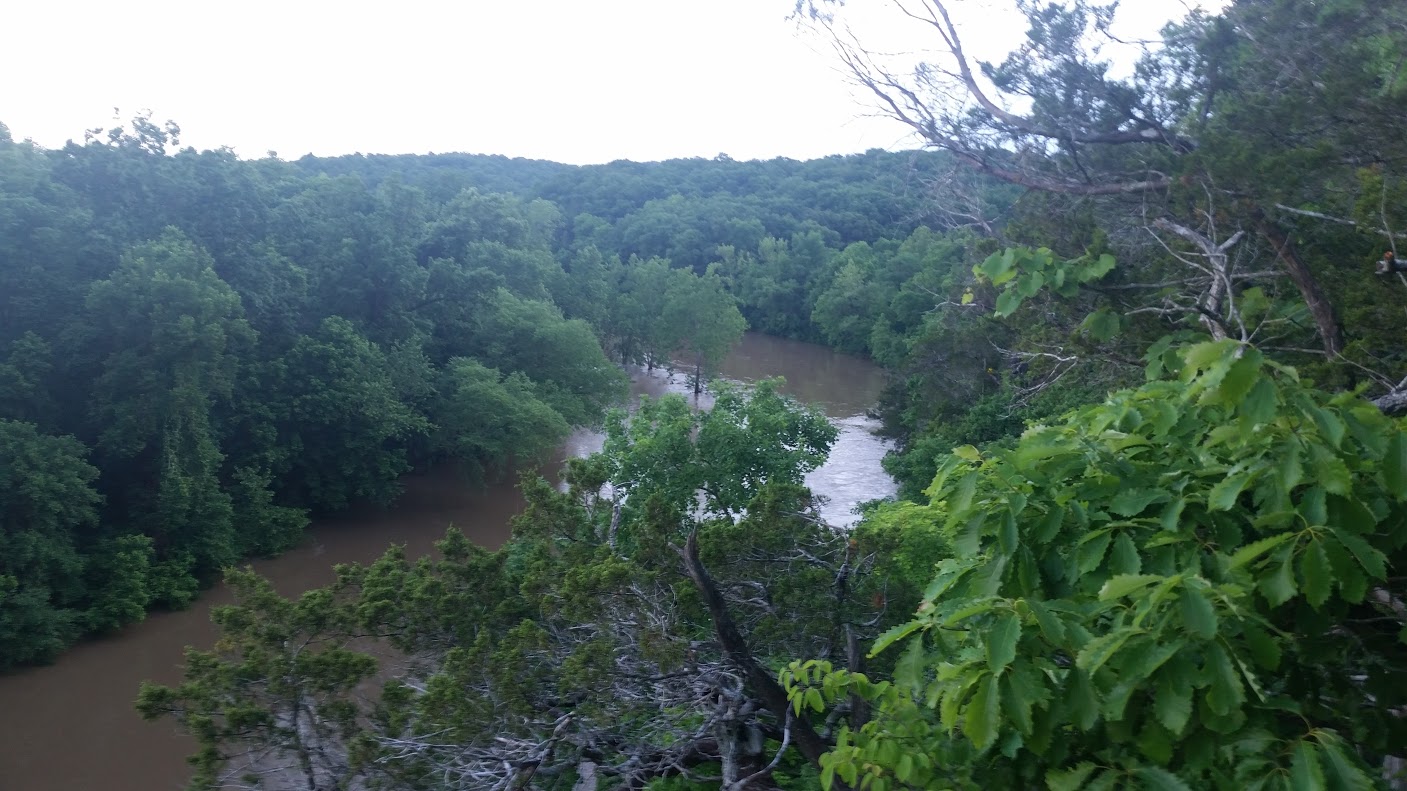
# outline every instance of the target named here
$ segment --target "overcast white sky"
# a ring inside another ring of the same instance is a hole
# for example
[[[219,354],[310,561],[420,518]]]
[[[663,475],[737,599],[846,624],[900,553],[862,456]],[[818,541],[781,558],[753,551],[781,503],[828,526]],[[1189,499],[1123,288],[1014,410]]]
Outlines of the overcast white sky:
[[[0,119],[15,137],[55,148],[91,127],[110,124],[115,106],[126,116],[145,108],[181,124],[184,144],[203,149],[228,145],[242,156],[365,153],[475,152],[589,163],[727,154],[736,159],[817,156],[914,145],[901,125],[871,116],[863,97],[849,87],[823,42],[786,21],[794,0],[383,0],[375,4],[354,0],[144,0],[140,3],[84,0],[16,0],[5,9],[0,27]],[[957,0],[970,39],[981,42],[988,58],[1022,32],[995,0]],[[892,13],[876,13],[883,0],[849,0],[859,33],[876,42],[904,27]],[[1183,0],[1124,0],[1138,30],[1152,32],[1166,19],[1186,13]]]

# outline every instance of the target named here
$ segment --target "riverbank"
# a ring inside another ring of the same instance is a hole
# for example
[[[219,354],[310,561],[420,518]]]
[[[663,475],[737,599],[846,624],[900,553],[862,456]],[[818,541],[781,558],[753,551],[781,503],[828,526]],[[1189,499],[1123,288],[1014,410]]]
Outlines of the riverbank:
[[[156,614],[113,635],[79,644],[52,666],[33,668],[0,678],[0,788],[21,791],[69,791],[92,788],[107,791],[175,791],[184,787],[189,774],[184,758],[194,746],[168,722],[144,723],[131,706],[142,679],[171,685],[181,680],[181,654],[186,645],[207,646],[216,639],[209,608],[229,601],[229,592],[217,585],[186,611]],[[359,510],[313,523],[303,544],[284,555],[252,564],[284,594],[294,594],[332,581],[332,564],[374,561],[390,543],[404,543],[410,556],[424,556],[452,523],[482,546],[496,547],[508,537],[508,522],[523,506],[514,471],[489,487],[471,487],[451,466],[405,477],[405,493],[393,508]],[[828,463],[808,476],[808,485],[830,500],[822,514],[835,524],[849,523],[853,504],[893,494],[893,484],[878,465],[886,446],[872,431],[879,425],[865,415],[883,388],[883,371],[867,361],[809,344],[749,334],[721,368],[725,378],[748,382],[779,375],[787,378],[786,393],[820,407],[842,430]],[[689,391],[685,376],[657,371],[655,376],[635,376],[634,395]],[[587,454],[600,446],[600,434],[580,430],[566,442],[560,458]]]

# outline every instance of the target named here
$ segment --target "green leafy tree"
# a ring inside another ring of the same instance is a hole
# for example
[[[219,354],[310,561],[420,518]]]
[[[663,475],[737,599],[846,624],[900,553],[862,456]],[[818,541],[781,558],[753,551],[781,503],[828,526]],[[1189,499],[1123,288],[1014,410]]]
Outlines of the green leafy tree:
[[[84,583],[85,562],[78,549],[96,526],[101,499],[94,486],[99,471],[87,462],[87,449],[74,438],[43,435],[31,424],[0,419],[0,523],[0,647],[0,669],[20,664],[49,661],[85,630],[85,606],[89,593]]]
[[[814,689],[831,701],[852,692],[876,702],[875,719],[840,736],[822,777],[873,788],[1045,785],[1054,788],[1370,788],[1380,760],[1403,743],[1403,669],[1398,661],[1407,634],[1396,580],[1405,560],[1402,519],[1407,508],[1407,430],[1352,394],[1331,396],[1301,384],[1294,370],[1269,362],[1254,348],[1222,340],[1175,350],[1165,343],[1149,351],[1150,383],[1026,432],[1014,447],[984,452],[964,446],[942,461],[930,490],[931,506],[903,506],[898,518],[939,531],[949,548],[913,618],[876,641],[875,651],[899,650],[891,683],[813,665],[795,667],[788,678],[794,697]]]

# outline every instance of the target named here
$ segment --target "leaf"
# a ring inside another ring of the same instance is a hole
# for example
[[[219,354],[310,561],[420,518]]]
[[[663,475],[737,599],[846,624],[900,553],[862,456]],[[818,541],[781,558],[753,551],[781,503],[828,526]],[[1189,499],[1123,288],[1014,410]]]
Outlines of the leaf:
[[[1076,562],[1078,571],[1083,574],[1091,572],[1101,564],[1111,540],[1108,529],[1087,533],[1082,539],[1076,550]]]
[[[1184,624],[1193,635],[1205,640],[1210,640],[1216,635],[1218,620],[1213,606],[1209,599],[1201,592],[1184,586],[1179,599],[1180,608]]]
[[[968,703],[964,719],[963,732],[979,750],[985,750],[993,744],[997,736],[1000,711],[1000,698],[997,688],[997,677],[989,674],[984,677],[972,699]]]
[[[1324,773],[1319,761],[1315,746],[1306,740],[1300,740],[1296,745],[1292,758],[1289,779],[1289,788],[1293,791],[1319,791],[1326,788]]]
[[[1277,552],[1275,560],[1277,564],[1275,570],[1271,573],[1262,575],[1257,582],[1257,586],[1270,605],[1279,606],[1297,594],[1298,588],[1293,570],[1293,555],[1287,548],[1283,551]]]
[[[1154,699],[1154,713],[1160,723],[1175,735],[1180,735],[1190,718],[1192,710],[1192,691],[1190,687],[1174,683],[1165,676],[1158,683]]]
[[[1327,492],[1346,496],[1350,494],[1351,480],[1349,471],[1344,461],[1324,446],[1315,444],[1310,446],[1311,466],[1314,472],[1315,481]]]
[[[1109,571],[1114,574],[1136,574],[1142,570],[1142,559],[1138,550],[1128,532],[1122,531],[1114,542],[1113,548],[1109,557]]]
[[[1295,533],[1283,533],[1268,537],[1244,546],[1237,550],[1231,557],[1228,564],[1228,569],[1236,569],[1246,565],[1258,559],[1262,555],[1287,541],[1296,537]]]
[[[1085,645],[1077,656],[1076,665],[1088,675],[1092,675],[1101,667],[1131,638],[1141,633],[1141,630],[1129,629],[1125,628],[1116,630],[1097,637]]]
[[[1386,488],[1400,499],[1407,497],[1407,435],[1402,430],[1394,431],[1388,442],[1382,461],[1382,467]]]
[[[1054,769],[1047,771],[1045,778],[1048,791],[1079,791],[1097,768],[1095,764],[1085,761],[1068,770],[1062,770]]]
[[[1023,301],[1023,296],[1015,289],[1009,288],[1000,294],[996,302],[994,314],[998,317],[1008,317],[1018,309]]]
[[[1185,784],[1181,779],[1164,769],[1151,766],[1145,766],[1138,769],[1134,772],[1142,782],[1143,787],[1152,791],[1191,791],[1190,787]]]
[[[1021,631],[1021,623],[1019,617],[1013,612],[1005,612],[997,617],[993,626],[986,636],[986,650],[988,666],[994,673],[998,673],[1014,660]]]
[[[1207,706],[1216,714],[1227,715],[1242,705],[1245,699],[1242,681],[1229,657],[1219,644],[1212,643],[1206,653],[1206,663],[1205,668],[1210,678],[1210,686],[1206,693]]]
[[[1118,314],[1106,308],[1101,308],[1084,319],[1080,326],[1080,330],[1086,333],[1095,341],[1104,342],[1110,340],[1120,331],[1120,320]]]
[[[1311,606],[1317,609],[1325,603],[1329,597],[1333,580],[1331,565],[1321,541],[1316,538],[1309,541],[1301,554],[1299,571],[1303,580],[1303,589],[1306,599]]]
[[[1066,632],[1063,624],[1040,601],[1033,599],[1025,599],[1025,603],[1035,618],[1046,640],[1058,646],[1063,646],[1065,642]]]
[[[1262,377],[1254,385],[1240,404],[1239,413],[1241,417],[1253,425],[1268,423],[1275,417],[1279,399],[1278,389],[1271,379]]]
[[[1212,489],[1208,498],[1208,509],[1215,511],[1227,511],[1235,507],[1238,497],[1252,477],[1250,473],[1242,472],[1227,477],[1218,482]]]
[[[1262,357],[1260,352],[1252,348],[1244,348],[1240,356],[1230,366],[1215,391],[1218,402],[1227,405],[1236,405],[1244,400],[1259,376]]]
[[[870,656],[876,655],[897,641],[906,637],[923,626],[922,622],[915,620],[907,623],[897,625],[887,630],[877,638],[870,652]]]
[[[1372,546],[1360,536],[1333,526],[1330,531],[1334,538],[1350,552],[1369,576],[1375,579],[1384,579],[1387,573],[1386,566],[1387,560],[1384,554]]]
[[[1326,779],[1329,787],[1346,791],[1370,791],[1374,784],[1361,768],[1361,764],[1350,757],[1350,753],[1344,749],[1344,744],[1337,734],[1320,729],[1316,733],[1320,742],[1321,751],[1326,761],[1324,766]]]
[[[1141,488],[1133,488],[1120,491],[1109,503],[1109,510],[1123,517],[1133,517],[1139,515],[1149,505],[1156,501],[1168,498],[1166,493],[1155,489]]]
[[[1120,598],[1150,585],[1162,582],[1165,578],[1159,575],[1139,575],[1123,574],[1111,578],[1101,587],[1098,598],[1102,601]]]
[[[952,453],[956,456],[964,460],[973,462],[980,461],[981,455],[977,448],[969,444],[965,444],[952,449]]]

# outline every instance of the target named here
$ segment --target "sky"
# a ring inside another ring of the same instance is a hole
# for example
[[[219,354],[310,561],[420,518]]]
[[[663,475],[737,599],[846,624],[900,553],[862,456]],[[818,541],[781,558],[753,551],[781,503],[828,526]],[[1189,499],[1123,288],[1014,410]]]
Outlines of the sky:
[[[876,115],[871,104],[848,82],[824,40],[787,20],[795,0],[402,0],[368,3],[363,0],[145,0],[141,3],[54,0],[16,3],[5,10],[0,31],[0,118],[14,137],[57,148],[92,127],[113,125],[115,107],[124,118],[144,109],[182,126],[182,146],[231,148],[242,157],[388,153],[469,152],[556,160],[576,164],[685,157],[810,158],[875,148],[914,148],[904,126]],[[981,56],[992,58],[1013,46],[1021,28],[998,0],[955,0],[959,23]],[[868,42],[908,41],[915,30],[881,0],[848,0],[853,29]],[[1165,19],[1185,13],[1185,0],[1124,0],[1137,31],[1152,33]]]

